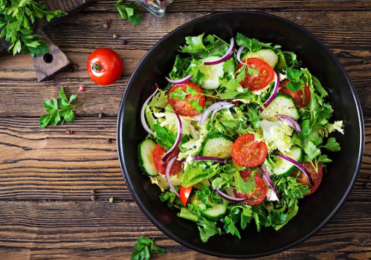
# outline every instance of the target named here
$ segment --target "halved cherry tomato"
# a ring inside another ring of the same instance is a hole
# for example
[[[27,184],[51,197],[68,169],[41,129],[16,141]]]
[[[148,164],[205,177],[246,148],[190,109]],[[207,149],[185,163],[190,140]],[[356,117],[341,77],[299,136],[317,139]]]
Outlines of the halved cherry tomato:
[[[164,175],[165,173],[166,167],[168,162],[174,157],[178,156],[179,152],[178,148],[171,156],[170,156],[166,162],[163,162],[162,159],[163,155],[168,151],[166,149],[158,144],[157,144],[153,152],[153,160],[156,167],[160,173]],[[170,170],[170,175],[173,175],[177,173],[181,170],[181,161],[180,163],[177,159],[172,166],[172,168]]]
[[[234,194],[236,198],[246,198],[246,200],[245,200],[240,203],[247,205],[257,205],[261,203],[265,198],[267,194],[268,190],[268,189],[264,181],[259,175],[258,173],[255,173],[254,177],[256,185],[254,191],[247,194],[245,193],[247,192],[238,193],[235,188],[234,190]],[[240,172],[240,176],[242,177],[245,182],[248,181],[252,173],[252,170],[248,170]]]
[[[260,72],[259,74],[249,75],[247,73],[247,67],[246,70],[246,76],[244,80],[240,83],[242,87],[247,87],[251,90],[258,90],[262,89],[266,87],[274,80],[274,76],[275,72],[274,71],[270,65],[264,61],[258,58],[249,58],[244,61],[244,63],[246,63],[251,68],[259,70]],[[238,63],[237,70],[243,66],[245,65],[239,64]]]
[[[311,92],[309,87],[307,86],[304,87],[304,94],[302,89],[294,92],[293,92],[285,86],[291,80],[286,80],[280,84],[280,88],[279,92],[288,95],[290,95],[293,99],[296,105],[297,105],[303,108],[308,105],[309,102],[311,97]]]
[[[309,172],[314,183],[313,187],[309,181],[308,177],[302,172],[300,170],[300,174],[297,178],[297,182],[301,183],[308,186],[310,188],[310,192],[304,195],[305,196],[311,195],[313,193],[317,190],[322,180],[323,172],[322,168],[320,164],[318,166],[318,172],[316,172],[314,167],[313,166],[310,162],[304,162],[303,165]],[[290,176],[296,177],[299,170],[297,170]]]
[[[203,93],[203,91],[196,84],[189,82],[184,82],[186,83],[178,84],[174,85],[170,90],[168,94],[168,101],[169,103],[177,114],[183,116],[188,116],[192,117],[200,114],[196,111],[196,109],[191,106],[190,101],[199,100],[198,104],[203,107],[205,107],[205,96],[201,95],[196,95],[192,97],[191,96],[190,94],[185,97],[185,101],[182,101],[176,98],[170,98],[170,94],[176,90],[176,89],[180,89],[185,92],[186,92],[187,86],[191,88],[196,89],[197,93]]]
[[[267,145],[263,142],[255,142],[255,136],[252,134],[244,134],[237,138],[232,147],[232,157],[235,162],[240,166],[249,167],[255,167],[263,163],[267,155],[268,151]]]
[[[115,82],[120,78],[123,71],[123,63],[121,57],[114,51],[110,49],[104,48],[99,48],[89,55],[87,62],[87,67],[88,73],[91,79],[96,83],[100,85],[109,85]]]
[[[189,198],[192,190],[192,186],[191,186],[187,188],[183,186],[181,186],[179,193],[181,201],[184,206],[186,206],[188,198]]]

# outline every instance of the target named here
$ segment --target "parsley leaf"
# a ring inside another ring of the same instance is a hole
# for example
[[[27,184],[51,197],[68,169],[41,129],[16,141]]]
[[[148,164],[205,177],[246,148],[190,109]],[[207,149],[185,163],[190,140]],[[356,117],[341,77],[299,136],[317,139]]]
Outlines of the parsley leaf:
[[[187,37],[185,38],[186,42],[186,45],[182,47],[180,47],[180,51],[184,53],[196,54],[202,51],[206,50],[206,48],[203,43],[203,38],[204,34],[201,34],[201,35],[193,37]]]
[[[62,125],[66,122],[70,122],[75,119],[75,115],[73,110],[84,103],[79,103],[74,105],[70,103],[75,99],[76,99],[77,95],[72,95],[69,100],[65,94],[63,87],[60,89],[58,101],[55,97],[51,100],[45,100],[43,104],[45,109],[48,114],[42,115],[39,119],[39,124],[40,128],[45,128],[49,124],[52,126],[56,126],[60,121]]]
[[[154,126],[155,138],[157,143],[165,148],[166,150],[170,150],[175,142],[176,138],[176,135],[166,128],[159,125],[160,124],[155,124]]]
[[[185,99],[187,95],[187,93],[182,90],[183,89],[177,88],[176,90],[170,93],[170,98],[173,99],[171,98],[176,98],[181,101],[185,101]]]
[[[136,3],[132,2],[127,5],[120,5],[120,3],[125,2],[127,1],[119,0],[118,1],[116,4],[113,4],[117,9],[122,19],[128,19],[130,23],[135,24],[133,25],[138,25],[140,24],[142,19],[142,15],[139,11],[139,8]]]
[[[240,46],[244,46],[251,52],[255,52],[263,48],[271,48],[271,44],[269,43],[263,43],[255,39],[251,39],[243,35],[244,34],[237,33],[236,40],[237,44]]]
[[[308,157],[308,161],[310,161],[310,162],[319,155],[321,154],[321,152],[312,141],[308,141],[304,149]]]
[[[198,222],[199,227],[198,228],[200,232],[201,239],[203,242],[207,242],[210,237],[215,235],[218,234],[220,235],[221,233],[221,229],[216,227],[216,222],[213,222],[208,220],[204,218],[200,218],[200,219]]]
[[[260,114],[258,109],[256,108],[250,108],[247,112],[248,117],[254,128],[255,129],[259,129],[260,127]]]
[[[197,99],[195,100],[193,100],[188,103],[192,106],[192,107],[196,109],[197,112],[201,114],[203,112],[204,108],[200,105],[199,104],[199,100]]]
[[[146,260],[150,259],[150,252],[153,253],[157,253],[162,254],[166,253],[164,249],[155,245],[154,244],[154,239],[152,239],[145,237],[138,237],[137,242],[134,246],[134,250],[131,255],[131,259],[134,260]],[[150,245],[150,251],[149,248],[148,248]]]
[[[333,152],[336,152],[341,150],[340,144],[338,143],[334,137],[332,137],[328,139],[326,145],[322,146],[326,149]]]
[[[49,51],[49,47],[46,42],[42,40],[40,36],[33,34],[33,25],[37,18],[40,19],[45,18],[48,22],[53,18],[67,15],[67,13],[60,10],[50,11],[46,5],[41,1],[30,1],[32,0],[14,1],[0,0],[0,38],[5,38],[5,40],[11,44],[7,50],[15,55],[18,53],[29,54],[33,57],[35,55],[41,55]],[[43,121],[44,125],[46,121]]]
[[[185,171],[181,178],[181,184],[185,187],[193,186],[194,185],[201,182],[211,178],[220,172],[220,170],[219,163],[217,163],[210,161],[194,161],[190,163],[188,163],[188,164]]]
[[[201,72],[200,67],[204,64],[202,60],[199,60],[193,59],[191,62],[187,71],[187,74],[190,74],[194,76],[191,79],[191,81],[198,85],[202,85],[206,77],[204,73]]]

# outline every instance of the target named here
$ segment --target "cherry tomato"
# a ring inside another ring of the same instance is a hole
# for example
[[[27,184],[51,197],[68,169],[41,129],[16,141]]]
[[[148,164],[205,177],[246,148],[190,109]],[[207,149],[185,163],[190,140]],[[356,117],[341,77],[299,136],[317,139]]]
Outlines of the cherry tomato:
[[[177,150],[170,156],[166,162],[163,162],[161,158],[163,157],[163,156],[167,151],[166,149],[158,144],[157,144],[153,152],[153,160],[156,167],[159,172],[164,175],[165,173],[166,167],[168,162],[174,157],[178,156],[179,152],[179,150]],[[181,170],[181,164],[177,159],[172,166],[172,167],[170,170],[170,175],[173,175],[177,173]]]
[[[260,73],[259,74],[249,75],[247,73],[247,67],[246,70],[246,76],[244,80],[240,83],[242,87],[247,87],[251,90],[259,90],[264,88],[268,86],[274,79],[275,73],[271,66],[269,64],[262,60],[258,58],[249,58],[244,61],[244,63],[247,63],[250,68],[256,69],[260,71]],[[238,63],[237,70],[243,66],[245,65],[239,64]]]
[[[240,166],[249,167],[256,167],[264,162],[267,155],[268,151],[267,145],[263,142],[255,142],[255,136],[252,134],[244,134],[239,137],[234,143],[232,147],[232,157],[235,162]]]
[[[265,198],[267,194],[268,190],[268,189],[264,181],[259,175],[258,173],[255,173],[254,177],[256,185],[254,191],[247,194],[246,192],[238,193],[235,188],[234,190],[234,194],[236,198],[245,198],[247,199],[243,201],[240,203],[247,205],[257,205],[261,203]],[[240,176],[242,177],[245,182],[248,181],[252,173],[252,170],[248,170],[240,172]]]
[[[88,73],[91,79],[96,83],[100,85],[109,85],[117,81],[120,77],[122,73],[123,69],[123,63],[119,55],[115,51],[105,48],[101,48],[96,50],[88,57],[87,66]]]
[[[317,190],[322,180],[323,172],[322,168],[320,164],[318,166],[318,172],[316,172],[314,167],[313,166],[310,162],[304,162],[303,165],[309,172],[314,183],[313,187],[309,181],[308,177],[302,172],[300,170],[300,174],[297,178],[297,182],[301,183],[308,186],[310,188],[310,192],[304,195],[305,196],[311,195],[313,193]],[[290,176],[296,177],[299,170],[297,170]]]
[[[183,186],[181,186],[179,193],[181,201],[184,206],[186,206],[188,199],[190,196],[192,190],[192,186],[191,186],[187,188]]]
[[[310,103],[311,93],[310,88],[307,86],[304,87],[304,93],[303,95],[303,90],[300,90],[293,92],[289,89],[286,86],[287,83],[291,81],[290,80],[286,80],[280,84],[280,88],[279,92],[288,95],[290,95],[293,99],[296,105],[297,105],[303,108],[308,105],[309,101]]]
[[[190,94],[185,97],[185,101],[182,101],[176,98],[170,98],[170,94],[176,90],[176,89],[180,89],[185,92],[186,92],[187,86],[191,88],[196,89],[197,93],[203,93],[203,91],[196,84],[189,82],[184,82],[186,83],[178,84],[174,85],[170,90],[168,94],[168,101],[169,103],[177,114],[183,116],[188,116],[192,117],[200,114],[192,107],[190,103],[191,101],[198,100],[198,104],[202,107],[205,107],[206,99],[205,101],[205,96],[201,95],[194,95],[192,98]]]

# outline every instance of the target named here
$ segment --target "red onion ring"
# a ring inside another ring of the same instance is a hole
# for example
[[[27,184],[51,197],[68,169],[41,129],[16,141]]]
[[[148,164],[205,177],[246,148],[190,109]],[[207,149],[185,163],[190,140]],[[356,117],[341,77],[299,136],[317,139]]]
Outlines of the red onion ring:
[[[228,109],[234,106],[235,105],[228,102],[227,102],[222,101],[220,102],[215,103],[210,106],[204,111],[198,124],[201,125],[203,124],[210,114],[211,112],[215,111],[213,114],[211,118],[212,119],[216,112],[222,109]]]
[[[265,179],[276,195],[278,199],[278,201],[280,201],[279,198],[279,194],[274,185],[269,176],[263,169],[263,167],[260,167],[261,173],[262,171],[263,178],[265,178]]]
[[[186,82],[192,78],[193,76],[194,75],[189,75],[183,78],[184,79],[174,80],[169,79],[171,78],[165,77],[168,82],[172,84],[181,84]]]
[[[233,55],[233,54],[235,47],[235,43],[234,38],[231,38],[230,42],[230,46],[227,52],[224,56],[219,59],[214,61],[204,62],[204,65],[215,65],[220,63],[226,60]]]
[[[273,89],[273,91],[271,95],[267,100],[267,101],[264,102],[264,107],[267,107],[275,98],[277,96],[280,84],[279,77],[276,71],[275,73],[275,85]],[[263,110],[263,108],[261,107],[259,107],[259,111],[262,112]]]
[[[283,122],[287,122],[290,127],[300,132],[302,132],[302,130],[300,126],[296,120],[291,117],[283,115],[279,115],[275,116],[281,121]]]
[[[175,157],[171,159],[168,163],[166,167],[165,173],[165,177],[168,184],[171,190],[180,198],[180,196],[178,192],[177,192],[173,186],[170,181],[170,171],[172,166],[177,158],[178,157]]]
[[[241,57],[242,51],[243,51],[245,47],[243,46],[242,46],[238,49],[237,54],[237,56],[236,54],[238,62],[244,65],[248,65],[247,64],[241,61]]]
[[[232,197],[224,193],[218,189],[214,188],[214,191],[222,198],[231,202],[241,202],[245,200],[247,199],[245,198],[240,198]]]
[[[281,154],[277,154],[276,157],[278,157],[287,161],[293,164],[301,171],[306,175],[308,179],[312,186],[314,186],[314,183],[310,174],[306,168],[300,163],[287,156]]]
[[[176,117],[177,120],[178,132],[175,143],[174,144],[170,150],[166,152],[164,156],[162,157],[162,161],[166,162],[166,161],[169,157],[178,147],[180,143],[182,136],[182,125],[180,117],[175,113],[174,113]]]
[[[149,127],[146,121],[145,116],[145,108],[150,99],[156,94],[159,88],[157,84],[155,82],[155,89],[154,93],[150,95],[144,103],[141,109],[141,122],[143,126],[143,127],[149,134],[154,135],[154,133]]]

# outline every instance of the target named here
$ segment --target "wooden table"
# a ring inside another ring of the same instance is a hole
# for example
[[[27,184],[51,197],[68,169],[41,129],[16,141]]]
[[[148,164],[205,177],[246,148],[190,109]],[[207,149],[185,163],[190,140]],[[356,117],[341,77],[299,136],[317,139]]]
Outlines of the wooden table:
[[[196,18],[216,12],[231,10],[254,10],[266,12],[289,19],[309,29],[332,49],[344,65],[355,85],[362,105],[366,123],[366,149],[361,171],[353,190],[346,203],[331,221],[315,236],[298,246],[269,258],[286,259],[308,258],[329,259],[365,259],[371,257],[371,139],[371,2],[367,0],[340,0],[336,1],[316,0],[297,1],[283,0],[177,0],[170,6],[164,19],[158,19],[143,10],[143,23],[138,27],[121,20],[111,1],[101,1],[49,32],[48,36],[80,67],[77,71],[62,73],[49,82],[37,83],[30,56],[12,56],[0,57],[0,260],[37,259],[129,259],[132,248],[139,236],[155,237],[158,245],[166,247],[167,254],[153,259],[216,259],[187,249],[171,240],[155,227],[142,213],[132,199],[123,179],[117,158],[115,141],[116,119],[120,101],[129,77],[137,64],[150,48],[164,36],[179,26]],[[97,86],[88,77],[85,66],[87,56],[98,47],[107,47],[116,50],[124,59],[125,65],[124,74],[118,82],[108,87]],[[44,113],[43,101],[57,96],[61,86],[66,88],[67,95],[78,94],[78,100],[85,103],[76,110],[77,120],[64,126],[49,127],[40,131],[37,118]],[[113,33],[128,41],[128,45],[121,45],[120,40],[112,38]],[[108,19],[113,19],[110,29],[104,29],[102,25]],[[96,202],[91,200],[91,190],[96,192]],[[77,91],[80,84],[85,86],[85,92]],[[65,128],[73,130],[72,136],[65,133]],[[113,196],[114,203],[107,202]],[[103,118],[97,117],[102,112]]]

